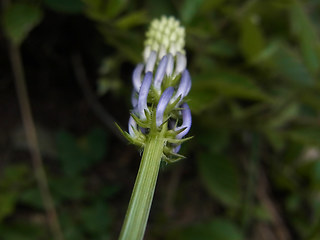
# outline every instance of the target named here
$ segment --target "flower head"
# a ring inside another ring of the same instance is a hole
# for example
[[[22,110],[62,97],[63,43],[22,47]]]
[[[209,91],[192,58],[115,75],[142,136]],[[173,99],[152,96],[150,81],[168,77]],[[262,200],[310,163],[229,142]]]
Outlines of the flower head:
[[[146,36],[144,55],[144,62],[137,65],[133,72],[132,78],[133,86],[133,90],[131,98],[133,109],[132,113],[129,119],[128,133],[124,133],[127,138],[133,143],[143,148],[149,133],[150,134],[164,133],[166,140],[163,153],[164,159],[170,162],[181,158],[182,156],[178,154],[182,142],[188,139],[184,138],[189,131],[192,123],[190,109],[185,100],[191,88],[191,76],[186,68],[187,62],[184,49],[185,37],[185,31],[178,21],[171,17],[163,17],[159,20],[154,20],[151,24]]]

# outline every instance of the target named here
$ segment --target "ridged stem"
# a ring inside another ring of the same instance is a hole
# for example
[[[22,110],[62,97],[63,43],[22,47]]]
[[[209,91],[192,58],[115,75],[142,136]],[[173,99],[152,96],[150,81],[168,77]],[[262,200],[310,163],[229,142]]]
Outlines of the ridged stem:
[[[151,206],[154,193],[159,170],[160,166],[161,159],[163,152],[163,147],[165,142],[164,135],[165,130],[161,131],[163,132],[152,134],[152,132],[148,135],[148,139],[145,146],[137,177],[135,182],[134,187],[120,235],[119,240],[139,240],[143,239]]]

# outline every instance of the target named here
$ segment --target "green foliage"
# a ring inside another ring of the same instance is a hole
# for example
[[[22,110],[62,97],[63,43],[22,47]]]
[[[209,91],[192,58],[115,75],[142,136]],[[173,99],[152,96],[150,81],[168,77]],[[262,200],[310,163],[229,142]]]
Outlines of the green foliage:
[[[187,240],[195,240],[199,239],[206,240],[213,240],[211,239],[220,240],[241,240],[245,239],[239,228],[232,222],[227,219],[221,219],[217,218],[207,223],[197,224],[188,228],[184,229],[172,238],[168,239]]]
[[[241,34],[240,38],[240,42],[239,44],[244,56],[249,63],[255,60],[255,59],[265,48],[265,40],[263,35],[262,30],[259,26],[258,21],[259,21],[258,16],[254,15],[244,17],[240,23]]]
[[[126,6],[127,0],[106,0],[108,1],[102,0],[83,0],[83,1],[86,5],[86,12],[89,17],[97,21],[107,21],[113,18],[114,18],[120,14]]]
[[[202,0],[185,0],[184,3],[181,8],[180,12],[181,12],[180,14],[182,22],[186,23],[186,24],[190,23],[190,22],[195,16],[198,11],[199,13],[199,9],[204,1]]]
[[[320,62],[319,58],[320,56],[319,47],[319,36],[317,36],[316,30],[313,25],[309,18],[300,2],[296,0],[294,0],[292,5],[290,9],[290,18],[292,30],[293,34],[297,37],[298,42],[299,42],[303,59],[306,65],[307,65],[311,72],[319,72],[319,66]]]
[[[46,5],[47,6],[53,10],[68,13],[78,13],[82,12],[84,7],[83,2],[82,0],[44,0],[44,2]]]
[[[5,32],[10,41],[17,45],[19,45],[23,42],[30,32],[35,26],[39,24],[42,19],[43,15],[42,10],[36,6],[28,4],[22,3],[15,3],[11,5],[4,11],[2,19],[2,23]]]
[[[186,46],[188,61],[188,68],[193,80],[188,102],[193,113],[192,140],[181,149],[187,159],[161,173],[159,178],[168,185],[162,185],[157,189],[156,202],[148,227],[148,239],[212,239],[216,240],[259,239],[260,234],[270,234],[270,240],[281,239],[273,229],[283,230],[298,239],[316,240],[320,238],[320,203],[318,194],[320,187],[320,137],[319,118],[320,100],[319,67],[320,63],[319,18],[320,1],[308,0],[231,1],[219,0],[150,1],[106,0],[47,0],[41,1],[15,0],[1,14],[3,31],[10,41],[18,45],[31,38],[23,47],[23,57],[26,61],[28,80],[28,86],[32,91],[31,98],[37,109],[35,116],[49,126],[61,127],[46,119],[48,112],[37,112],[41,105],[36,102],[40,98],[37,91],[45,85],[53,88],[48,96],[55,95],[66,99],[66,105],[72,109],[84,106],[84,100],[75,85],[68,96],[62,96],[59,79],[48,80],[46,76],[54,76],[60,63],[69,69],[74,52],[83,56],[90,81],[98,75],[97,90],[105,107],[118,118],[128,115],[131,87],[131,74],[135,64],[142,61],[143,40],[147,25],[152,18],[164,15],[175,15],[186,27]],[[50,158],[45,160],[50,188],[55,200],[66,240],[105,239],[114,239],[123,217],[132,183],[133,175],[136,170],[129,147],[116,142],[102,129],[93,129],[92,122],[83,117],[72,121],[72,130],[56,131],[56,151]],[[16,162],[25,160],[19,155],[3,163],[0,174],[0,235],[4,240],[49,239],[45,221],[39,221],[43,215],[43,202],[29,167]],[[65,127],[71,121],[60,114],[59,101],[47,102],[50,107],[57,105],[56,113]],[[72,83],[64,67],[59,76],[64,83]],[[82,97],[73,102],[68,102],[74,92]],[[33,61],[41,61],[41,66],[34,72]],[[42,45],[43,53],[38,54],[33,45]],[[11,70],[3,68],[2,76],[9,76]],[[254,135],[259,136],[259,152],[255,143]],[[43,20],[35,34],[28,34]],[[1,54],[0,59],[5,64],[7,54]],[[175,166],[181,166],[180,175],[175,172]],[[83,127],[90,130],[85,134]],[[168,172],[175,177],[167,177]],[[286,224],[279,224],[279,219]],[[255,155],[255,162],[251,159]]]
[[[78,139],[69,133],[62,131],[58,133],[57,140],[58,156],[61,161],[64,174],[71,177],[77,175],[82,172],[98,162],[101,161],[107,150],[107,135],[103,130],[99,129],[94,129],[86,136]]]
[[[230,207],[239,207],[241,200],[241,191],[239,179],[239,175],[238,170],[234,162],[222,155],[218,154],[210,153],[212,154],[202,154],[199,158],[199,173],[200,173],[205,185],[210,193],[220,201],[226,205]]]
[[[21,179],[27,179],[28,168],[24,165],[18,165],[14,166],[10,166],[5,168],[0,177],[0,193],[1,191],[0,200],[0,223],[7,217],[11,215],[15,210],[19,198],[19,194],[28,183],[29,182],[25,180],[21,182]]]

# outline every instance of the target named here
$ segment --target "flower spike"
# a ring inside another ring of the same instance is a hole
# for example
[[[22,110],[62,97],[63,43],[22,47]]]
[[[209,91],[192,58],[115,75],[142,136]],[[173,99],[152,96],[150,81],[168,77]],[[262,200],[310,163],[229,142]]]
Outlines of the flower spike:
[[[123,135],[133,143],[138,143],[137,145],[141,147],[144,140],[147,141],[148,135],[153,136],[162,133],[165,139],[165,146],[164,159],[178,159],[178,153],[182,143],[191,138],[184,138],[189,131],[192,123],[190,110],[188,106],[184,101],[190,90],[191,86],[191,78],[189,72],[186,68],[187,64],[187,60],[185,50],[185,30],[175,18],[171,17],[163,17],[152,22],[149,29],[146,34],[145,48],[143,54],[144,61],[136,66],[133,72],[132,77],[133,89],[131,97],[132,109],[128,125],[128,133]],[[183,123],[178,126],[181,121]]]
[[[132,80],[134,88],[131,97],[131,101],[133,108],[128,124],[128,132],[124,132],[117,126],[126,139],[131,143],[139,147],[143,153],[139,170],[122,229],[120,235],[119,240],[127,240],[131,239],[142,240],[144,235],[161,161],[168,163],[172,163],[184,158],[179,152],[182,144],[193,137],[184,137],[189,131],[192,123],[190,110],[188,105],[184,103],[184,99],[190,90],[191,86],[191,78],[188,71],[186,70],[187,60],[184,48],[185,42],[185,30],[175,18],[171,17],[163,17],[152,22],[146,35],[145,48],[143,54],[144,60],[142,64],[138,64],[133,73]]]

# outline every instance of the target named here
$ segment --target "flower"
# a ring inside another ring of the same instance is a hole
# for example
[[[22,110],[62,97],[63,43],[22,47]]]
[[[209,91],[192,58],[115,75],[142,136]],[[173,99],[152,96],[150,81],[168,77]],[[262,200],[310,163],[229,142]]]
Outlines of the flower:
[[[189,107],[185,100],[191,88],[191,78],[187,68],[187,59],[185,54],[184,45],[185,30],[178,21],[171,17],[163,17],[152,22],[149,29],[146,34],[145,48],[143,54],[144,58],[144,62],[137,65],[133,72],[132,76],[133,90],[131,100],[133,109],[130,116],[128,126],[128,133],[122,132],[131,143],[143,148],[149,134],[155,134],[165,131],[164,135],[166,138],[163,154],[164,158],[168,163],[182,158],[183,156],[178,153],[182,143],[191,138],[184,138],[189,131],[192,123],[191,112]]]

